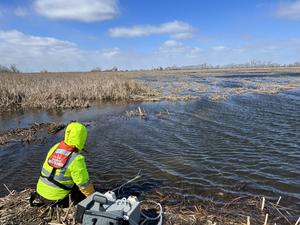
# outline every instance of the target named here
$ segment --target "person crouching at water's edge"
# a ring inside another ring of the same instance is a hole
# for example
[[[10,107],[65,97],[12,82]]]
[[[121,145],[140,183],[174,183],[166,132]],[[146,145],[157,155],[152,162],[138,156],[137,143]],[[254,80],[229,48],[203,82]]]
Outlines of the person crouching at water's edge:
[[[89,176],[85,161],[85,157],[81,154],[84,148],[87,137],[87,130],[85,126],[76,122],[72,122],[66,128],[64,141],[59,142],[51,148],[48,153],[45,161],[43,165],[36,189],[36,192],[31,195],[30,203],[34,206],[34,200],[38,199],[40,203],[38,204],[57,204],[64,207],[69,206],[69,193],[75,204],[82,200],[95,192],[93,184],[89,181]]]

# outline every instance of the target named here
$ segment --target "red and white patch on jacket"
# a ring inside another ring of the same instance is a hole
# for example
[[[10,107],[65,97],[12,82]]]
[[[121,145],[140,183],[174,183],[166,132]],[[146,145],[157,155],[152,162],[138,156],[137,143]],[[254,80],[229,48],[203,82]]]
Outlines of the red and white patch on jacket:
[[[57,169],[61,169],[62,168],[66,165],[69,158],[72,153],[76,151],[76,148],[71,146],[69,146],[62,141],[57,148],[51,155],[48,160],[48,164],[52,167]]]

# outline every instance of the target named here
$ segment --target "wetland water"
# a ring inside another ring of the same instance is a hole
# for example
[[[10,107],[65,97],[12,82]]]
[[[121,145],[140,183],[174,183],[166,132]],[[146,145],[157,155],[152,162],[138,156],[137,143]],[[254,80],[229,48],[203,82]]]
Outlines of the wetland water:
[[[94,121],[89,128],[89,135],[85,153],[91,178],[98,188],[111,188],[134,176],[142,169],[143,178],[136,183],[129,186],[131,190],[139,192],[157,189],[163,192],[172,193],[196,200],[212,199],[221,203],[229,196],[254,195],[264,195],[276,201],[280,195],[284,198],[283,204],[300,210],[300,89],[284,90],[274,95],[255,92],[251,93],[234,94],[233,88],[255,89],[255,85],[275,83],[284,84],[294,79],[299,80],[300,76],[241,76],[223,77],[215,78],[187,75],[183,77],[169,77],[161,78],[149,77],[144,78],[155,85],[169,86],[173,90],[178,83],[188,80],[188,87],[179,91],[200,95],[201,98],[187,102],[160,102],[123,105],[104,105],[83,110],[54,112],[32,111],[1,114],[0,123],[1,130],[18,127],[26,127],[35,122],[61,122],[66,123],[72,120],[78,120],[83,122]],[[49,148],[63,137],[64,130],[51,136],[43,143],[22,144],[16,141],[0,147],[0,183],[6,183],[11,189],[21,190],[27,187],[34,187],[39,174],[41,164]],[[138,117],[126,118],[126,111],[139,107],[145,108],[149,115],[147,121]],[[226,99],[221,101],[212,101],[208,95],[212,93],[226,93]],[[170,115],[157,116],[157,112],[169,110]],[[197,86],[197,82],[205,86],[206,92]],[[6,190],[0,185],[1,195],[6,195]]]

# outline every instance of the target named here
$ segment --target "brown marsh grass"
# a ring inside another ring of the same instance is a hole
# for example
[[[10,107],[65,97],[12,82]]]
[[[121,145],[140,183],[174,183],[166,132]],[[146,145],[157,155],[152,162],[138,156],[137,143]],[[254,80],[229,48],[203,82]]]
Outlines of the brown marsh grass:
[[[2,111],[10,109],[21,108],[69,108],[88,107],[92,104],[98,102],[106,102],[127,101],[134,100],[136,95],[143,99],[156,94],[153,90],[144,84],[143,82],[130,79],[118,75],[90,73],[65,73],[61,74],[57,73],[51,73],[47,74],[0,74],[0,107]]]

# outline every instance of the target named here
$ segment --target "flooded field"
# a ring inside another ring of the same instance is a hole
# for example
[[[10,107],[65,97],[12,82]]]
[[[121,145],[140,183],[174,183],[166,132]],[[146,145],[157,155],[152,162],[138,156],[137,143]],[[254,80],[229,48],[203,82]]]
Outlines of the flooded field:
[[[138,78],[160,90],[163,96],[169,96],[168,100],[172,100],[172,96],[190,96],[190,101],[161,101],[130,104],[104,104],[81,110],[47,111],[30,111],[2,112],[0,118],[0,127],[1,131],[22,127],[29,127],[34,123],[68,123],[71,119],[89,123],[89,135],[85,153],[92,180],[98,188],[110,189],[133,177],[142,169],[142,179],[128,187],[135,192],[150,192],[156,189],[163,193],[170,193],[196,201],[210,200],[222,204],[230,197],[265,195],[269,200],[276,201],[282,195],[282,204],[300,211],[300,74],[286,75],[257,75],[253,74],[247,75],[217,76],[184,74],[183,75],[162,77],[146,76]],[[12,189],[21,190],[28,187],[34,187],[40,172],[41,164],[49,148],[63,137],[63,129],[55,134],[48,135],[43,142],[26,143],[14,140],[0,146],[0,160],[5,163],[0,163],[0,181]],[[146,113],[146,117],[128,116],[128,112],[137,110],[139,106]],[[1,195],[7,194],[5,188],[0,184]]]

